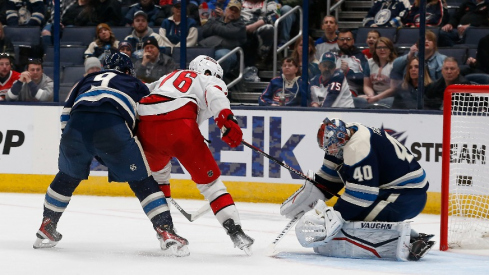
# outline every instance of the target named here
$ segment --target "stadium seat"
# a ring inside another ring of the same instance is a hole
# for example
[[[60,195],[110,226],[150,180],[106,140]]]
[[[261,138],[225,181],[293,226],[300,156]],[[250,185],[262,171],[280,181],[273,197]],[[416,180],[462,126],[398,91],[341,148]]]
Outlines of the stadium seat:
[[[419,36],[419,28],[402,28],[398,30],[395,43],[395,46],[399,48],[409,48],[417,42],[418,42]],[[428,28],[425,30],[429,30],[434,32],[437,38],[439,37],[439,33],[440,29],[438,27],[436,28]]]
[[[24,26],[20,27],[4,26],[5,37],[8,37],[14,45],[40,45],[41,43],[40,33],[41,33],[40,27],[32,27]]]
[[[459,65],[465,64],[465,62],[467,58],[467,49],[465,48],[455,48],[449,47],[451,48],[438,48],[438,51],[442,54],[446,55],[448,57],[454,57],[457,61]]]
[[[186,66],[196,57],[200,55],[206,55],[210,57],[214,58],[215,54],[215,50],[214,48],[204,47],[188,47],[187,50],[186,61],[187,59]],[[173,50],[172,58],[179,66],[180,62],[180,47],[174,47]]]
[[[83,66],[67,66],[63,68],[63,75],[61,83],[71,84],[72,85],[76,82],[77,82],[82,78],[85,73],[85,67]]]
[[[60,83],[59,88],[59,102],[65,102],[66,99],[70,92],[73,87],[73,83]]]
[[[360,48],[366,48],[368,47],[366,43],[367,38],[368,36],[368,32],[372,30],[376,30],[379,31],[382,37],[386,37],[389,38],[394,44],[396,36],[397,28],[378,28],[364,27],[360,27],[357,32],[355,40],[355,46],[356,46]]]
[[[44,74],[45,74],[52,79],[54,78],[54,67],[50,66],[43,66],[43,70]]]
[[[470,27],[466,29],[465,34],[465,40],[464,45],[468,46],[470,48],[477,48],[479,41],[482,37],[487,36],[489,33],[489,28]]]
[[[111,27],[111,29],[115,36],[117,40],[122,41],[124,41],[125,37],[129,35],[131,33],[132,29],[131,27]]]
[[[77,47],[60,47],[60,66],[66,66],[83,65],[84,61],[84,53],[87,47]],[[48,47],[44,59],[44,66],[54,66],[54,47]]]
[[[67,27],[63,29],[62,36],[60,40],[60,44],[65,46],[68,45],[83,46],[87,47],[90,43],[94,41],[95,37],[95,27]]]
[[[469,57],[476,58],[477,50],[477,48],[470,48],[468,49],[467,58]]]

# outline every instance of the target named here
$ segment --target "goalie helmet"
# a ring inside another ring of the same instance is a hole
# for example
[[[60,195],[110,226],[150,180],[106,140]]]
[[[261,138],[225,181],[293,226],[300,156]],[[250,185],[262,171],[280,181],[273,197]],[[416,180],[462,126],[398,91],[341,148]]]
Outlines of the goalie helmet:
[[[189,69],[200,73],[206,75],[211,75],[221,79],[223,78],[223,70],[216,60],[208,56],[204,55],[200,55],[191,61],[189,65]]]
[[[135,76],[135,73],[132,61],[131,60],[126,54],[118,52],[114,53],[106,56],[105,60],[104,61],[104,69],[109,69],[116,70],[123,73],[127,74],[128,72],[131,76]]]
[[[350,133],[346,127],[346,123],[339,119],[331,119],[325,118],[323,122],[320,126],[317,135],[317,139],[319,147],[326,152],[326,154],[336,157],[343,160],[343,146],[346,144],[350,137]]]

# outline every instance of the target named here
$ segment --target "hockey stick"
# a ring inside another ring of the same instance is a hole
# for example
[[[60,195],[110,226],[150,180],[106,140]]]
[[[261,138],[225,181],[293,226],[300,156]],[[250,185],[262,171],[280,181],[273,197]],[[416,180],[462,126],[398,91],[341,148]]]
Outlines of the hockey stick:
[[[304,212],[300,212],[289,221],[289,222],[281,232],[275,239],[265,250],[265,254],[268,256],[273,256],[277,254],[277,252],[275,249],[277,245],[282,239],[298,221],[304,214]]]
[[[242,143],[249,148],[256,151],[274,162],[298,175],[302,178],[313,183],[316,187],[325,191],[334,196],[339,197],[340,197],[338,194],[330,190],[313,179],[309,178],[308,176],[297,170],[293,168],[288,165],[283,161],[282,162],[279,160],[271,156],[260,149],[254,146],[243,140],[242,139]]]
[[[210,209],[210,204],[207,203],[204,205],[194,213],[192,214],[187,213],[174,199],[170,198],[169,199],[171,202],[180,213],[181,211],[181,214],[191,222],[192,222],[204,214],[208,212],[211,208]]]

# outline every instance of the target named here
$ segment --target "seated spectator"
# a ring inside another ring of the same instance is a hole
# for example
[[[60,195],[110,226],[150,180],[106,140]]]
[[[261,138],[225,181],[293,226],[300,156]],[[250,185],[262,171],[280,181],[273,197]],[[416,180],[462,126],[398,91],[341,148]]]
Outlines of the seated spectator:
[[[465,69],[465,72],[461,72],[462,75],[473,74],[473,73],[478,74],[489,74],[489,34],[480,39],[478,45],[477,49],[476,58],[470,57],[467,60],[467,64],[469,67]]]
[[[364,75],[364,85],[363,90],[366,95],[361,95],[366,98],[368,103],[374,103],[382,99],[392,96],[394,93],[395,89],[390,86],[390,74],[393,62],[397,57],[397,53],[391,40],[385,37],[380,37],[377,41],[375,47],[375,51],[372,58],[368,60],[368,66],[365,66]]]
[[[315,48],[316,50],[315,57],[318,61],[324,53],[329,52],[338,52],[339,48],[337,42],[338,34],[337,36],[338,26],[336,20],[337,19],[333,16],[328,15],[323,18],[321,28],[324,32],[324,35],[315,41]]]
[[[9,54],[12,59],[15,59],[15,54],[14,47],[11,41],[8,37],[6,37],[3,29],[3,25],[0,21],[0,53],[5,53]]]
[[[446,57],[446,56],[438,52],[436,36],[431,30],[427,30],[425,36],[425,64],[427,65],[430,78],[434,81],[442,77],[441,71],[443,65],[443,61]],[[390,77],[393,81],[390,85],[396,88],[402,80],[405,73],[406,66],[407,64],[407,60],[417,55],[418,49],[417,43],[410,47],[410,51],[405,55],[399,57],[394,60],[393,66]]]
[[[302,88],[302,77],[298,75],[299,70],[298,63],[292,58],[285,58],[282,63],[282,75],[278,77],[273,78],[258,100],[260,106],[301,106],[301,102],[304,95],[306,95]]]
[[[209,10],[211,11],[211,18],[218,18],[223,16],[224,14],[224,12],[230,0],[211,0],[205,1],[205,0],[202,2],[207,2]],[[202,4],[198,7],[200,8],[202,5]]]
[[[74,22],[74,26],[96,26],[101,23],[105,23],[110,26],[117,26],[121,25],[122,20],[121,3],[117,0],[89,0],[84,7],[83,12],[76,16]]]
[[[271,63],[271,52],[274,42],[274,23],[279,17],[277,3],[273,0],[245,0],[242,2],[242,6],[241,16],[245,23],[247,35],[247,42],[243,49],[246,57],[245,62],[245,66],[252,66],[256,65],[261,68],[270,67]]]
[[[224,17],[213,18],[209,19],[207,23],[202,26],[202,33],[203,39],[199,43],[200,46],[207,47],[216,47],[215,58],[217,61],[236,47],[242,47],[246,40],[246,27],[240,17],[241,9],[241,3],[237,0],[230,0],[224,12]],[[236,53],[221,62],[220,64],[226,75],[232,68],[236,68],[238,65],[238,57]]]
[[[8,90],[12,87],[13,83],[19,79],[20,77],[20,73],[16,71],[12,70],[12,63],[13,59],[10,55],[9,53],[0,53],[0,101],[5,101],[6,99],[7,94]]]
[[[91,42],[88,47],[84,54],[85,58],[90,57],[96,57],[102,62],[104,61],[106,56],[111,54],[117,52],[119,41],[115,37],[110,27],[104,23],[100,23],[96,28],[96,37],[95,41]]]
[[[331,52],[326,52],[322,57],[319,64],[319,68],[322,74],[317,75],[311,80],[310,89],[311,107],[331,107],[354,108],[353,98],[346,78],[342,70],[336,69],[337,59],[335,54]]]
[[[145,41],[143,45],[144,52],[142,59],[137,60],[134,65],[136,73],[136,77],[142,81],[148,83],[153,82],[157,80],[164,75],[170,73],[178,68],[177,64],[172,60],[172,58],[160,52],[158,43],[155,37],[149,36]]]
[[[8,0],[6,10],[6,22],[8,26],[42,26],[45,24],[46,8],[42,0]]]
[[[451,47],[457,44],[463,44],[465,31],[469,27],[485,27],[489,26],[489,1],[483,0],[465,0],[458,8],[453,16],[450,16],[449,22],[441,28],[438,46],[443,47]]]
[[[407,62],[406,73],[401,84],[397,87],[394,96],[394,100],[391,109],[417,109],[418,103],[418,95],[419,97],[418,89],[419,67],[419,61],[418,57],[411,57]],[[428,72],[428,68],[425,68],[424,73],[424,87],[425,87],[432,82]]]
[[[173,3],[172,12],[173,15],[163,21],[160,29],[159,30],[159,34],[163,40],[163,45],[166,47],[180,47],[181,32],[180,25],[182,19],[181,16],[181,0],[173,0],[172,3]],[[193,47],[197,45],[198,33],[197,28],[198,24],[194,19],[187,17],[186,19],[187,24],[186,29],[187,27],[186,47]]]
[[[455,84],[472,84],[461,75],[456,58],[450,57],[446,57],[443,63],[442,72],[443,77],[433,82],[426,87],[425,92],[424,105],[424,109],[438,110],[443,109],[443,101],[445,89],[450,85]]]
[[[149,28],[147,19],[147,15],[142,11],[137,11],[134,16],[133,23],[133,30],[130,35],[126,36],[125,40],[131,44],[132,48],[132,58],[136,59],[141,59],[143,56],[143,46],[144,42],[150,37],[154,37],[158,43],[160,53],[161,52],[165,52],[164,42],[160,35],[154,32],[152,28]]]
[[[8,91],[6,99],[9,101],[20,101],[24,102],[37,101],[45,101],[43,102],[53,101],[53,94],[54,84],[53,80],[43,73],[43,67],[41,59],[29,59],[26,71],[22,72],[19,78]]]
[[[447,22],[448,22],[449,16],[447,8],[443,4],[442,0],[428,0],[426,4],[426,23],[425,21],[426,26],[432,27],[439,26]],[[419,27],[420,23],[420,0],[414,0],[414,4],[405,12],[401,19],[403,25],[407,27]]]
[[[138,11],[142,10],[143,11],[147,14],[148,21],[148,25],[151,27],[155,26],[155,21],[158,14],[160,10],[159,6],[154,4],[153,0],[139,0],[139,3],[137,3],[131,6],[131,7],[128,11],[124,16],[124,25],[127,26],[132,26],[134,14]]]
[[[119,43],[119,45],[118,50],[123,53],[124,53],[130,57],[133,62],[133,64],[136,60],[132,57],[132,45],[127,41],[123,41]]]
[[[368,48],[363,50],[362,51],[362,52],[365,56],[368,59],[372,58],[374,53],[375,53],[375,47],[377,40],[381,37],[380,32],[379,32],[376,30],[372,30],[368,32],[367,37],[366,44],[367,42]]]
[[[363,26],[368,27],[399,27],[402,25],[401,18],[407,10],[411,5],[408,0],[377,0],[370,9],[366,17],[363,21]]]
[[[85,76],[89,74],[94,72],[98,72],[102,70],[102,65],[99,59],[95,57],[89,57],[85,59],[84,65],[85,69],[85,74],[82,76]]]
[[[308,78],[311,79],[315,77],[316,75],[320,74],[320,71],[318,65],[318,61],[315,57],[315,53],[316,49],[314,46],[314,40],[309,36],[309,45],[308,60],[309,58],[308,67]],[[302,71],[302,52],[303,40],[301,35],[300,38],[295,42],[294,49],[291,56],[297,63],[299,67],[299,71]]]
[[[361,51],[357,49],[354,45],[355,42],[351,31],[347,29],[343,29],[339,31],[338,38],[338,45],[340,50],[338,54],[337,64],[337,68],[341,69],[346,77],[351,91],[355,96],[363,93],[363,68],[367,65],[367,60]]]

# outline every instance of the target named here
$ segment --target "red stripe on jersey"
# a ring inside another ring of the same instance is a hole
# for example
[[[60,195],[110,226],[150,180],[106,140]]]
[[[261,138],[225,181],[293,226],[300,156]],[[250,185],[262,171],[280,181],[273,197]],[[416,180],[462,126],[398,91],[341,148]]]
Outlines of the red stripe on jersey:
[[[169,98],[158,94],[151,94],[141,99],[140,102],[142,104],[151,104],[163,102],[173,100]]]
[[[165,79],[161,81],[160,86],[159,84],[158,88],[162,86],[166,81],[179,71],[180,70],[176,70],[174,71],[165,77]]]
[[[214,85],[214,87],[222,91],[222,88],[220,86],[216,85]]]
[[[225,193],[214,200],[210,203],[211,209],[213,210],[214,214],[216,214],[221,210],[226,207],[231,206],[229,205],[234,205],[234,202],[230,194],[229,193]]]

